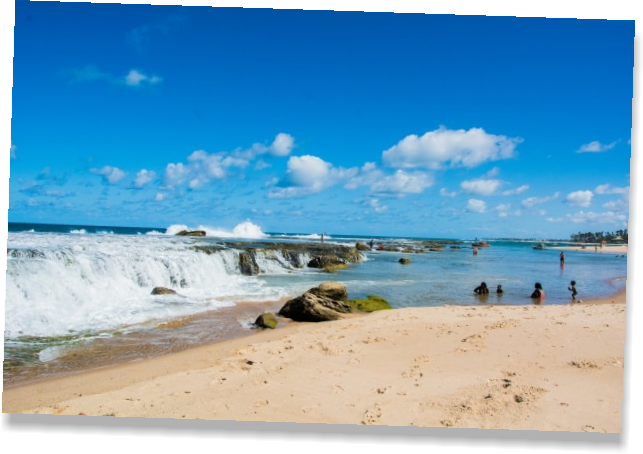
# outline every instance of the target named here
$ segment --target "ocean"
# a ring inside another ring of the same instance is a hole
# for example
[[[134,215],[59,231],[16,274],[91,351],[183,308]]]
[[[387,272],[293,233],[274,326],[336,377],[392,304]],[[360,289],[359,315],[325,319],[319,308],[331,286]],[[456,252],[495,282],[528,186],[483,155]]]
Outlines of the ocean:
[[[141,228],[9,223],[8,229],[3,382],[9,385],[115,363],[140,359],[248,334],[256,317],[265,310],[277,311],[285,301],[324,281],[334,280],[345,285],[351,298],[373,294],[385,297],[394,308],[421,306],[511,304],[516,305],[534,304],[530,297],[535,282],[540,282],[548,295],[544,304],[570,304],[569,281],[576,280],[580,299],[606,297],[626,287],[627,256],[620,254],[567,251],[565,267],[559,266],[558,249],[533,250],[534,241],[486,239],[491,245],[472,254],[471,239],[454,239],[441,250],[409,254],[402,253],[403,248],[421,249],[428,238],[367,237],[356,235],[325,235],[325,244],[355,245],[356,241],[377,243],[373,251],[364,252],[362,261],[334,274],[292,263],[306,264],[312,257],[304,248],[294,258],[278,250],[257,255],[258,275],[244,275],[239,269],[239,256],[245,246],[267,243],[321,243],[321,235],[302,233],[266,233],[250,222],[243,222],[230,231],[198,227],[208,233],[204,238],[174,235],[188,226],[175,225],[165,228]],[[484,280],[493,292],[486,297],[474,296],[473,289]],[[151,295],[152,288],[159,286],[175,289],[176,295]],[[493,289],[501,283],[505,294],[498,298]],[[401,256],[411,258],[409,266],[398,263]]]

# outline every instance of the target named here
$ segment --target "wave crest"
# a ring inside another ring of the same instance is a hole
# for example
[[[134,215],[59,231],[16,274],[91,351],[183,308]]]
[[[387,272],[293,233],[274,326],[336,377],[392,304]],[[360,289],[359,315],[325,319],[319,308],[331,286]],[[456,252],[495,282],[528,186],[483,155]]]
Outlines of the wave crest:
[[[250,221],[245,221],[236,225],[231,231],[200,225],[196,228],[192,228],[185,225],[177,224],[169,226],[166,231],[166,235],[174,235],[183,230],[193,231],[194,230],[201,230],[206,232],[206,236],[210,237],[227,238],[241,238],[256,239],[268,237],[263,233],[260,227]]]

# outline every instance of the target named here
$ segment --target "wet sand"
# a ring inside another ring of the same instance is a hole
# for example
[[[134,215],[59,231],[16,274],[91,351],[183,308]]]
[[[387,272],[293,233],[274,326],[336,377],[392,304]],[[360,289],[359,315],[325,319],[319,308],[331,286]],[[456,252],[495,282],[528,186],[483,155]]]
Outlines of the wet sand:
[[[44,414],[255,421],[443,427],[492,428],[529,430],[618,433],[622,428],[622,415],[626,294],[622,292],[607,300],[564,305],[410,308],[387,311],[320,324],[292,323],[282,328],[146,360],[5,389],[3,395],[3,412]]]

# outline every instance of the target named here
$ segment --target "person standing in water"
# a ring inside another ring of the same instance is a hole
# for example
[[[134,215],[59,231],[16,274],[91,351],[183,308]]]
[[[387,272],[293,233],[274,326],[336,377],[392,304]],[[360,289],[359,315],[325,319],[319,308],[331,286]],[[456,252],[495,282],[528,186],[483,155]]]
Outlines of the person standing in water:
[[[561,252],[559,258],[560,256],[560,265],[561,267],[564,266],[565,262],[565,256],[564,252]]]
[[[484,294],[488,294],[489,292],[489,290],[485,282],[482,282],[479,286],[474,289],[474,293],[479,294],[477,295]]]

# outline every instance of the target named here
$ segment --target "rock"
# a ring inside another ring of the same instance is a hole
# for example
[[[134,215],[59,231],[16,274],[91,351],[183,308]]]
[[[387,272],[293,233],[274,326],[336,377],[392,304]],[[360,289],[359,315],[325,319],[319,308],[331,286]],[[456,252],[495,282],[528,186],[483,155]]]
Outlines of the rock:
[[[322,255],[314,257],[308,264],[308,267],[313,268],[325,268],[329,266],[346,264],[345,260],[341,259],[334,255]]]
[[[191,236],[202,237],[206,236],[206,232],[201,230],[193,231],[182,230],[174,235],[181,236]]]
[[[351,299],[347,301],[351,306],[363,312],[371,312],[381,310],[393,309],[389,304],[385,298],[375,295],[368,295],[366,300],[362,299]]]
[[[275,329],[278,323],[276,319],[274,314],[270,313],[263,313],[256,319],[255,323],[258,327],[266,329]]]
[[[259,274],[260,269],[256,262],[255,256],[252,251],[248,251],[239,254],[239,265],[241,273],[245,275],[255,275]]]
[[[320,295],[316,294],[311,291],[307,291],[306,293],[294,299],[287,302],[280,310],[278,315],[289,318],[295,321],[306,322],[315,322],[336,320],[341,318],[342,314],[353,313],[353,308],[343,301],[336,300]],[[311,289],[317,292],[324,293],[324,290],[319,290]]]
[[[162,287],[156,287],[152,290],[151,294],[154,295],[159,295],[176,294],[176,291],[173,290],[168,288]]]
[[[411,259],[409,258],[400,258],[399,261],[399,263],[404,264],[409,264],[411,263]]]
[[[358,251],[371,251],[371,248],[365,244],[360,241],[357,241],[355,247]]]
[[[335,300],[339,300],[342,301],[348,299],[348,295],[345,285],[335,282],[325,282],[316,287],[308,290],[308,293],[311,293],[315,295]]]

